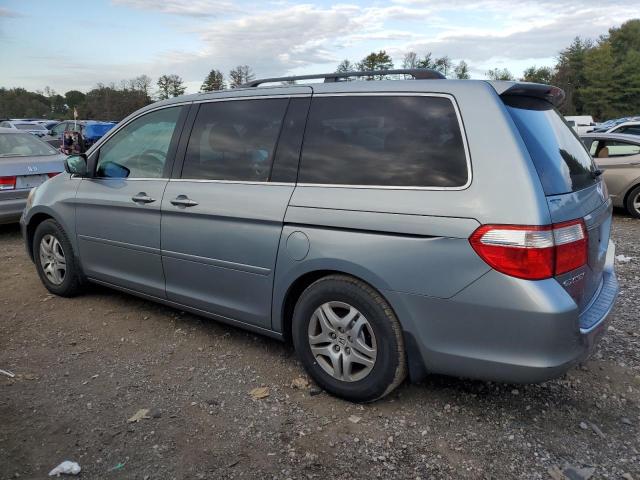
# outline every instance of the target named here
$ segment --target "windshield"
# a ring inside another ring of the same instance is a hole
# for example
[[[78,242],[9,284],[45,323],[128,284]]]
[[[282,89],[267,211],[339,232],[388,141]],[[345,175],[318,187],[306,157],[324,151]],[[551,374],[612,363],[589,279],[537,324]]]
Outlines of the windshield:
[[[595,166],[593,160],[581,141],[551,104],[543,100],[528,97],[504,96],[504,101],[518,129],[536,168],[546,195],[554,195],[572,192],[586,188],[596,183]]]
[[[39,124],[15,124],[16,128],[22,130],[45,130],[47,129],[43,126]]]
[[[14,133],[2,133],[0,136],[0,158],[5,157],[18,157],[35,156],[54,155],[58,153],[54,148],[30,134]]]

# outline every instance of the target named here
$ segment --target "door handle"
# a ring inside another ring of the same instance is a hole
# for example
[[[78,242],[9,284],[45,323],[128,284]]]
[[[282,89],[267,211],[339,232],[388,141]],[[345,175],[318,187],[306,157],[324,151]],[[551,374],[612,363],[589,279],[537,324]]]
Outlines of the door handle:
[[[149,203],[155,202],[155,199],[149,196],[144,192],[141,192],[136,195],[132,197],[132,201],[136,203],[148,204]]]
[[[180,195],[175,198],[171,200],[170,199],[170,203],[176,206],[181,207],[190,207],[198,205],[198,203],[190,199],[185,195]]]

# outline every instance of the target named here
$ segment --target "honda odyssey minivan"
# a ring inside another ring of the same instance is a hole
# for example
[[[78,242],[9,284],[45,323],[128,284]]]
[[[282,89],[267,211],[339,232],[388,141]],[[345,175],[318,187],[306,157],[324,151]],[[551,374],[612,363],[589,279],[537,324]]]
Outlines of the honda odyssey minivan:
[[[93,282],[280,339],[290,339],[310,376],[325,390],[352,401],[373,401],[392,391],[408,375],[413,382],[433,373],[509,382],[537,382],[559,376],[590,353],[602,332],[618,291],[610,235],[612,206],[599,172],[587,150],[556,109],[565,96],[561,89],[545,85],[500,81],[448,80],[432,70],[404,70],[374,73],[413,75],[414,80],[344,81],[347,77],[372,75],[372,71],[259,80],[238,89],[179,97],[152,104],[128,116],[83,155],[67,158],[66,171],[32,191],[21,221],[26,247],[47,290],[63,297],[77,294],[85,282]],[[283,85],[281,81],[302,80],[320,76],[324,83]]]

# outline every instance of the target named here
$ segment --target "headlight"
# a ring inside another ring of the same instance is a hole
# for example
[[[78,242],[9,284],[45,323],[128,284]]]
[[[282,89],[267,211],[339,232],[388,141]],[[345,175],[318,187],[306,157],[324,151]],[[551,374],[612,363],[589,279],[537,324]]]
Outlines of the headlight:
[[[25,210],[26,210],[30,209],[32,205],[34,195],[37,188],[38,187],[35,187],[31,189],[28,195]]]

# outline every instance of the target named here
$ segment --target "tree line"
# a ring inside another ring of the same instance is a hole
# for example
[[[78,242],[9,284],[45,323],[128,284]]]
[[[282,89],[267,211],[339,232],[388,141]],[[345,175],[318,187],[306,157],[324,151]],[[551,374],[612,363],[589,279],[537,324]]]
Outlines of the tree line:
[[[568,115],[592,115],[598,120],[631,115],[640,115],[640,18],[610,29],[607,34],[595,40],[576,37],[569,46],[559,52],[554,67],[528,67],[518,79],[507,68],[495,68],[485,72],[483,77],[493,80],[517,80],[557,85],[566,92],[566,100],[560,111]],[[73,118],[74,109],[78,114],[78,118],[93,119],[120,120],[137,109],[154,101],[182,95],[186,90],[183,79],[174,73],[160,76],[154,89],[152,79],[146,75],[109,85],[99,84],[87,93],[71,90],[61,95],[47,87],[44,91],[30,92],[21,88],[8,89],[0,87],[0,117]],[[449,78],[471,79],[470,66],[463,60],[456,63],[448,56],[436,57],[429,51],[422,55],[411,51],[404,55],[400,64],[404,69],[425,68],[436,70]],[[215,67],[207,74],[200,88],[201,93],[238,87],[254,79],[255,74],[249,65],[239,65],[225,74]],[[393,58],[385,51],[381,50],[367,55],[359,61],[344,60],[337,65],[336,72],[388,70],[394,68]],[[363,80],[382,79],[385,75],[371,75]]]

